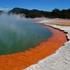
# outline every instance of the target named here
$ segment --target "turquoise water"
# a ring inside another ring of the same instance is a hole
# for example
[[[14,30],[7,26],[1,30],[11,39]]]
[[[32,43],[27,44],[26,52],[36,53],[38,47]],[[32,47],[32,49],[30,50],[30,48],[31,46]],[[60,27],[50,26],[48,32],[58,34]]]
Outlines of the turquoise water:
[[[11,22],[11,24],[9,20],[9,23],[8,20],[5,24],[1,23],[0,26],[0,55],[4,54],[8,54],[18,52],[27,50],[27,49],[35,47],[35,46],[44,40],[48,39],[52,34],[49,30],[48,28],[45,28],[39,24],[34,23],[30,21],[26,21],[22,20],[24,21],[18,21],[14,23]],[[8,22],[8,24],[6,23]]]

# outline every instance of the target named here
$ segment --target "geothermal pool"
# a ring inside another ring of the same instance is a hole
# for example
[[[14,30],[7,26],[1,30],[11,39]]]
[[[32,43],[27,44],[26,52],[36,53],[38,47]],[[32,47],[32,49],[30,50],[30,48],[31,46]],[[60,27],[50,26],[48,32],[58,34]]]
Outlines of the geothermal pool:
[[[23,19],[15,17],[15,16],[2,15],[1,17],[0,15],[0,55],[9,54],[18,52],[27,50],[27,49],[35,47],[35,46],[44,40],[48,39],[52,34],[50,30],[48,28],[44,28],[42,25],[38,24],[35,23],[31,21],[24,18]]]

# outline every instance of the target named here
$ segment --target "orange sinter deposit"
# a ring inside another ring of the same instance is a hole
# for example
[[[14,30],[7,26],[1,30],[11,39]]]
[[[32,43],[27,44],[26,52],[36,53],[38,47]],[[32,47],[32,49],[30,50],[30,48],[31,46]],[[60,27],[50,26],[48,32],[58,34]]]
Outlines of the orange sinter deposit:
[[[24,52],[20,52],[12,54],[6,55],[1,55],[0,58],[0,70],[21,70],[31,65],[36,63],[42,59],[49,56],[50,55],[56,52],[57,48],[58,49],[63,45],[65,45],[63,44],[67,41],[66,34],[64,32],[57,29],[53,28],[49,26],[43,26],[49,28],[52,32],[53,34],[49,39],[44,41],[39,44],[34,48],[28,50]]]

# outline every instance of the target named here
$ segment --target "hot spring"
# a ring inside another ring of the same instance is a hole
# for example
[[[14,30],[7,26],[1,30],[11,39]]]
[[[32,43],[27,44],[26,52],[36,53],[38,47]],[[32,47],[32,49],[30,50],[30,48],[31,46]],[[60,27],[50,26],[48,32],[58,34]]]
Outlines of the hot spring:
[[[44,40],[48,39],[52,34],[50,30],[48,28],[44,28],[42,25],[38,24],[35,23],[30,20],[29,20],[25,18],[21,18],[17,17],[10,15],[12,16],[6,15],[1,15],[0,18],[0,55],[9,54],[18,52],[28,50],[29,48],[33,48],[38,44]]]

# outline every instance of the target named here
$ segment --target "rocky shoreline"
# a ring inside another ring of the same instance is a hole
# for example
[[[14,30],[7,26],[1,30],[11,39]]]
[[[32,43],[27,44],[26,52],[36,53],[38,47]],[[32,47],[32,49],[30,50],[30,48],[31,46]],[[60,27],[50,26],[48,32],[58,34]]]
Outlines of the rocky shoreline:
[[[67,42],[60,48],[58,48],[60,49],[55,52],[57,53],[55,53],[47,58],[47,57],[40,61],[36,64],[31,66],[24,70],[31,70],[29,69],[36,70],[70,70],[70,65],[69,67],[70,63],[70,53],[69,55],[70,51],[69,53],[70,49],[69,51],[70,47],[69,44],[70,46],[70,39],[69,41],[70,37],[70,29],[69,31],[70,27],[69,28],[67,27],[64,28],[63,26],[52,25],[50,26],[55,28],[56,29],[60,29],[58,30],[62,31],[66,34]]]

